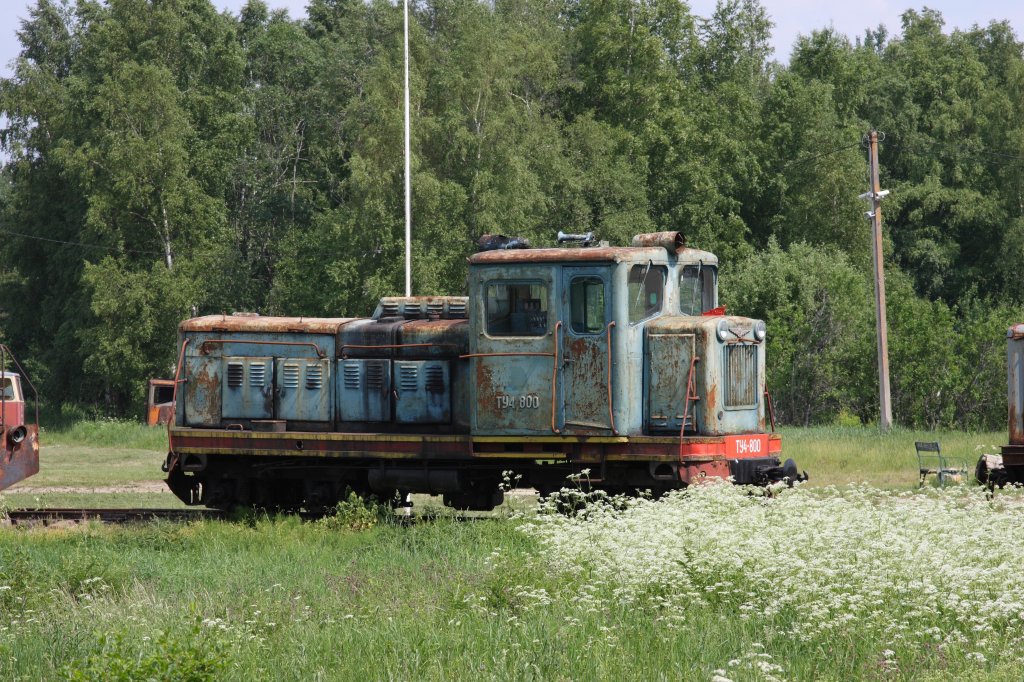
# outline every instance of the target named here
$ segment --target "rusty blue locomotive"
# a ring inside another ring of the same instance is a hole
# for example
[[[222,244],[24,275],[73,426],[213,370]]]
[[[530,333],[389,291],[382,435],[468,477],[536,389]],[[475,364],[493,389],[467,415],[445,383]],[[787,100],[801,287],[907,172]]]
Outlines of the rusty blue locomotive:
[[[198,317],[181,323],[175,422],[169,427],[168,486],[183,502],[214,507],[323,508],[333,505],[349,491],[400,499],[412,493],[442,494],[445,504],[462,509],[490,510],[504,499],[499,486],[506,471],[521,477],[520,483],[546,493],[565,486],[567,476],[589,469],[584,485],[613,492],[673,490],[709,477],[733,477],[736,482],[761,484],[800,477],[792,461],[780,462],[781,438],[769,428],[770,408],[765,388],[765,324],[759,320],[726,315],[717,306],[717,259],[713,254],[687,247],[678,233],[638,234],[631,247],[494,248],[469,258],[468,296],[383,298],[371,318],[285,318],[241,314]],[[525,246],[508,240],[498,246]]]

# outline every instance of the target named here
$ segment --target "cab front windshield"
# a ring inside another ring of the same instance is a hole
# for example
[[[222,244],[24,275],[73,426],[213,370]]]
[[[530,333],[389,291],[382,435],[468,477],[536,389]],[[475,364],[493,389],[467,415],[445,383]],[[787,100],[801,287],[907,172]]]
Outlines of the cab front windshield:
[[[699,263],[695,265],[687,265],[682,268],[682,273],[680,277],[680,312],[685,315],[699,315],[716,307],[717,303],[717,273],[715,267]]]

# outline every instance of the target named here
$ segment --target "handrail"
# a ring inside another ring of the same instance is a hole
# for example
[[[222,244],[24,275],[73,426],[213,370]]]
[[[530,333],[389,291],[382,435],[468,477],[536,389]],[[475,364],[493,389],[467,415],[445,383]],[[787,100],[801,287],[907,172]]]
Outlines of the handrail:
[[[764,394],[765,394],[770,420],[772,432],[774,433],[776,429],[776,425],[773,404],[770,393],[766,387]]]
[[[190,340],[186,338],[182,343],[175,369],[175,374],[172,395],[172,403],[174,406],[174,413],[171,419],[167,423],[167,429],[168,447],[169,453],[173,453],[172,436],[172,424],[176,423],[178,406],[177,405],[177,395],[179,383],[183,383],[185,380],[179,378],[182,368],[185,350]]]
[[[556,425],[556,407],[557,385],[557,377],[559,362],[559,331],[562,326],[562,321],[558,320],[555,325],[553,334],[554,340],[553,365],[552,375],[551,404],[551,428],[554,434],[561,434],[560,430]]]
[[[458,355],[459,359],[486,357],[507,357],[532,356],[552,357],[555,353],[546,352],[492,352],[488,353],[477,353]]]
[[[695,366],[700,358],[694,353],[691,357],[690,368],[688,374],[686,392],[684,402],[684,410],[682,416],[680,429],[679,458],[681,462],[685,453],[683,451],[684,443],[685,429],[690,407],[690,399],[692,392],[694,377]],[[699,397],[694,395],[695,399]]]
[[[345,349],[366,349],[370,350],[381,349],[415,348],[422,347],[441,347],[458,348],[457,344],[451,343],[417,343],[413,344],[391,344],[369,345],[343,344],[339,350],[339,354],[344,360],[349,358],[345,353]]]
[[[615,425],[612,384],[612,338],[611,331],[616,325],[616,321],[610,321],[606,327],[607,339],[607,391],[608,407],[611,430],[614,435],[619,435]]]
[[[319,358],[324,358],[326,355],[317,344],[310,342],[267,341],[260,340],[240,339],[207,339],[202,342],[200,346],[205,346],[208,344],[225,344],[230,343],[262,345],[299,346],[306,346],[313,347]]]

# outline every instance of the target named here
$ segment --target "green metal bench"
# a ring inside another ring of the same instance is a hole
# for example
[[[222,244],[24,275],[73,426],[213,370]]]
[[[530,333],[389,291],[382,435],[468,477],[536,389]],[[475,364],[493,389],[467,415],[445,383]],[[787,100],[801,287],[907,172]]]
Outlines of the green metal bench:
[[[941,487],[945,486],[948,481],[960,481],[966,476],[967,466],[965,462],[952,462],[941,453],[939,442],[915,442],[916,453],[919,466],[919,487],[923,487],[929,475],[935,475]]]

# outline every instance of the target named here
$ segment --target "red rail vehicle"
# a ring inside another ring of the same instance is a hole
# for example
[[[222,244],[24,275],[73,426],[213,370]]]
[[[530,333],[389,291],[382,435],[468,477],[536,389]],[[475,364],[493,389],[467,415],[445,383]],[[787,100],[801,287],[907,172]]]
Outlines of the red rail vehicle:
[[[5,345],[0,344],[0,491],[18,482],[37,473],[39,469],[38,415],[38,396],[11,352]],[[34,393],[35,419],[34,423],[28,423],[26,419],[26,403],[24,397],[22,382],[23,377]],[[8,358],[21,373],[6,370]]]

